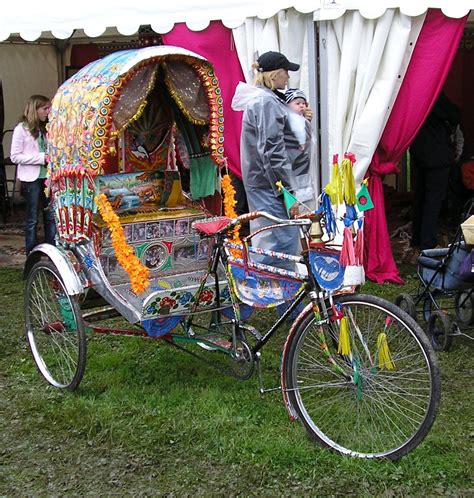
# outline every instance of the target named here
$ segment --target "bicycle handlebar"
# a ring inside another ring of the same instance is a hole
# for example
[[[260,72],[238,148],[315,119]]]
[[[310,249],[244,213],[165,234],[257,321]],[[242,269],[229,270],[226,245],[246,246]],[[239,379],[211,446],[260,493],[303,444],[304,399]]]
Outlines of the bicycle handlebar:
[[[241,215],[234,219],[231,225],[235,225],[243,222],[247,222],[258,218],[263,217],[271,221],[276,224],[282,224],[290,226],[307,226],[311,225],[312,221],[308,218],[309,214],[303,218],[298,217],[294,219],[282,219],[274,216],[266,212],[262,211],[255,211]]]

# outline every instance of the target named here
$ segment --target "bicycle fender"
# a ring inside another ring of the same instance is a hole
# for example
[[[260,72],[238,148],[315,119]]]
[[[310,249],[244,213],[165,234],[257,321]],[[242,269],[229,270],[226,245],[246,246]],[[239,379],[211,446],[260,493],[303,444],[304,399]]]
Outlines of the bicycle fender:
[[[84,293],[84,288],[76,271],[74,268],[72,263],[65,253],[64,250],[47,243],[43,243],[36,246],[30,253],[26,261],[24,269],[24,279],[27,276],[34,264],[38,262],[43,255],[47,256],[55,266],[59,273],[66,289],[69,295],[78,295]]]
[[[312,313],[312,305],[310,302],[296,318],[291,327],[285,341],[281,357],[281,387],[283,399],[287,410],[290,421],[294,421],[298,419],[297,414],[292,405],[287,394],[284,375],[287,358],[287,354],[293,337],[300,323],[304,320],[308,313]]]

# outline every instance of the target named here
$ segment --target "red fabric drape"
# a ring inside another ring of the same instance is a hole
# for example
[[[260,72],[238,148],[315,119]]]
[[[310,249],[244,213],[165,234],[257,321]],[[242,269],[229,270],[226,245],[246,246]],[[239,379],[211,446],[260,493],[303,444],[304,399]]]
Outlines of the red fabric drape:
[[[161,35],[165,44],[173,45],[188,49],[204,57],[212,63],[222,92],[224,116],[224,147],[230,171],[241,178],[240,165],[240,142],[242,113],[231,110],[231,103],[238,81],[245,81],[236,50],[233,42],[232,31],[224,26],[220,21],[213,21],[205,30],[197,32],[192,31],[184,24],[175,24],[174,28],[167,34]]]
[[[391,249],[385,213],[382,180],[384,175],[398,171],[397,163],[410,145],[427,116],[442,89],[460,41],[466,19],[455,19],[446,17],[440,10],[430,9],[427,14],[400,90],[376,151],[368,170],[369,184],[368,188],[375,206],[372,210],[366,211],[365,228],[364,266],[367,278],[378,283],[388,282],[403,283],[395,263]]]

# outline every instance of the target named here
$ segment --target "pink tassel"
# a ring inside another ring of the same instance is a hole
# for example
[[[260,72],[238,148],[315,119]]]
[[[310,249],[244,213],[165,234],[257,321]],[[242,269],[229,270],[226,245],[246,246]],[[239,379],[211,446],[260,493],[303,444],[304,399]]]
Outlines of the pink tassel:
[[[356,260],[355,255],[353,239],[351,230],[347,227],[344,227],[343,240],[341,252],[340,261],[341,266],[350,266],[355,265]]]
[[[362,266],[364,262],[364,231],[363,227],[358,230],[354,247],[356,263],[357,265]]]

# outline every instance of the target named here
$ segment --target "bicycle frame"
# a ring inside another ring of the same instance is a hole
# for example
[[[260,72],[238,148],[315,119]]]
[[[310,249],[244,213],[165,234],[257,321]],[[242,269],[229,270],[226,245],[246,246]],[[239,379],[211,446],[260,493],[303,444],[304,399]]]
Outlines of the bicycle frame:
[[[219,287],[217,271],[220,262],[224,265],[228,281],[232,279],[228,272],[227,266],[232,259],[228,248],[244,248],[249,252],[261,255],[275,256],[279,259],[290,259],[303,264],[307,272],[305,277],[295,277],[294,281],[304,281],[304,288],[263,335],[254,335],[255,344],[249,348],[253,358],[258,359],[263,348],[299,306],[305,297],[309,297],[314,315],[318,321],[323,323],[330,319],[326,303],[329,297],[317,282],[312,273],[308,255],[309,241],[309,229],[312,221],[307,219],[289,220],[284,220],[276,218],[266,213],[256,212],[240,216],[216,235],[206,276],[204,277],[196,294],[195,307],[199,301],[199,297],[203,291],[206,280],[209,275],[214,275],[215,293],[218,298],[215,311],[221,310]],[[248,247],[248,240],[256,234],[284,226],[296,226],[301,228],[303,251],[300,257],[291,256]],[[251,234],[243,240],[242,247],[229,243],[227,239],[227,232],[236,225],[262,215],[274,223]],[[232,306],[236,318],[233,329],[233,345],[235,348],[237,335],[239,330],[250,330],[240,318],[238,297],[231,291]],[[324,331],[320,329],[321,347],[327,356],[328,361],[337,373],[342,375],[347,379],[351,378],[337,365],[328,349],[324,347],[325,341]],[[306,313],[307,306],[295,319],[292,330]],[[275,268],[274,278],[279,279],[280,268]],[[189,325],[191,327],[195,309],[190,312]],[[250,268],[259,269],[262,265],[248,263]],[[174,340],[180,340],[178,335],[173,335]],[[297,274],[289,271],[284,273],[291,275]],[[268,391],[261,386],[260,392]],[[219,314],[216,320],[220,320]]]

